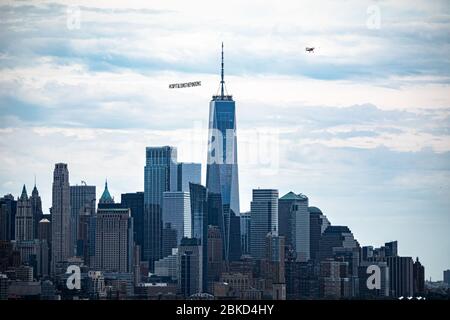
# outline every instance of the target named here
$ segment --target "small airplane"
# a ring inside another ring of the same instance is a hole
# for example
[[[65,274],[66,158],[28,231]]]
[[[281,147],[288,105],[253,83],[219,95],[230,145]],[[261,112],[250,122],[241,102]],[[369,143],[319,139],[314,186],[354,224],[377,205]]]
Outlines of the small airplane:
[[[316,48],[312,47],[307,47],[305,48],[306,52],[314,52],[314,49]]]

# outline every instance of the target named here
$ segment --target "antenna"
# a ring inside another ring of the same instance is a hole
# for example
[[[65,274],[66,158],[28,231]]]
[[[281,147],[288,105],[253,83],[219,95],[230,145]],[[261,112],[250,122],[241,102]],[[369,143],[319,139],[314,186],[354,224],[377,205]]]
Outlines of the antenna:
[[[223,45],[223,41],[222,43],[221,61],[221,97],[223,100],[224,96],[224,54],[223,50],[224,46]]]

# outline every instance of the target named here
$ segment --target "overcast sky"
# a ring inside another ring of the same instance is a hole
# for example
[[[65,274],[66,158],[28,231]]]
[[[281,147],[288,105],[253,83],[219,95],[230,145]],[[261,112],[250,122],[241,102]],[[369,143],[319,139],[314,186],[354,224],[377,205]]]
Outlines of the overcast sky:
[[[0,1],[0,194],[19,196],[23,183],[31,191],[35,174],[46,214],[51,204],[52,171],[56,162],[68,162],[71,185],[82,181],[96,185],[98,198],[108,177],[110,192],[120,201],[120,193],[142,190],[146,146],[172,145],[177,147],[179,161],[206,162],[208,103],[219,87],[221,41],[225,46],[225,79],[228,92],[235,97],[237,113],[240,198],[241,212],[249,209],[252,188],[278,188],[281,196],[289,191],[307,194],[311,205],[320,207],[334,225],[348,225],[361,244],[379,246],[388,241],[398,240],[400,255],[419,257],[425,266],[427,278],[442,279],[442,270],[450,268],[450,46],[450,3],[446,1],[282,1],[208,1],[70,1],[64,2]],[[169,83],[202,81],[201,87],[168,89]],[[315,53],[305,53],[305,46],[315,47]]]

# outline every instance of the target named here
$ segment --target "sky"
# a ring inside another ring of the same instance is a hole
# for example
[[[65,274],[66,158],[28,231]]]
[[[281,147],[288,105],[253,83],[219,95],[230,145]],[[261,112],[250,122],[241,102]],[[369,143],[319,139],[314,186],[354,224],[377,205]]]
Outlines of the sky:
[[[203,163],[203,183],[205,176],[209,100],[218,91],[220,78],[220,45],[224,41],[226,89],[236,100],[240,199],[241,212],[249,210],[252,188],[276,188],[282,195],[290,191],[307,194],[310,205],[319,207],[334,225],[348,225],[361,245],[380,246],[389,241],[399,240],[399,254],[419,259],[425,266],[427,279],[442,280],[442,270],[450,268],[450,69],[450,3],[446,1],[360,1],[228,1],[135,1],[2,1],[0,5],[0,196],[9,193],[19,196],[24,183],[31,192],[35,177],[46,214],[51,204],[52,171],[56,162],[68,162],[71,185],[79,184],[83,181],[96,186],[99,199],[106,178],[111,194],[120,202],[120,193],[142,191],[146,146],[172,145],[178,147],[178,161]],[[201,87],[169,89],[168,84],[201,80]],[[314,53],[305,53],[305,47],[315,47]]]

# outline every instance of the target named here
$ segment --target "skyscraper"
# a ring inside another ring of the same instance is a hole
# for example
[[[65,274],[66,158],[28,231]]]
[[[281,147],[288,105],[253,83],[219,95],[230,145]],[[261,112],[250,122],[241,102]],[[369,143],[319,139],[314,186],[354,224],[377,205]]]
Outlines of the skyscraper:
[[[35,182],[31,197],[30,198],[31,203],[33,220],[34,228],[33,232],[34,238],[37,238],[39,221],[43,218],[42,203],[41,198],[38,191],[36,186],[36,182]]]
[[[177,191],[171,192],[163,192],[162,220],[165,228],[169,228],[176,231],[176,240],[175,247],[178,247],[183,237],[191,237],[192,228],[191,221],[192,221],[190,196],[189,192],[181,192]],[[165,253],[171,254],[173,248],[165,248]]]
[[[0,199],[0,240],[15,240],[15,219],[17,208],[17,202],[11,194],[8,194],[1,198]]]
[[[258,259],[264,258],[266,251],[266,237],[269,232],[273,232],[273,235],[278,234],[278,190],[274,189],[254,189],[253,192],[251,206],[251,228],[250,251],[253,258]]]
[[[199,239],[193,238],[182,238],[178,251],[178,257],[179,271],[178,282],[180,293],[186,298],[194,294],[203,292],[202,287],[203,272],[202,267],[202,247]]]
[[[118,206],[114,206],[115,202],[113,197],[111,197],[108,187],[108,184],[106,179],[105,182],[105,186],[102,195],[99,200],[99,206],[97,207],[105,209],[108,208],[112,208],[112,207],[116,208]]]
[[[189,192],[189,183],[193,183],[200,184],[201,182],[201,163],[177,163],[177,191]]]
[[[390,289],[393,297],[398,297],[402,296],[407,297],[412,296],[414,292],[413,287],[413,261],[411,257],[389,256],[385,258],[389,269]]]
[[[32,210],[31,201],[28,197],[25,185],[24,184],[21,195],[17,201],[17,208],[15,228],[15,236],[16,236],[15,240],[19,241],[24,240],[34,240],[34,228],[33,215]]]
[[[294,249],[297,255],[297,261],[307,262],[310,258],[310,218],[308,208],[308,197],[302,194],[296,194],[291,191],[279,199],[279,214],[278,218],[279,224],[279,234],[285,236],[287,240],[286,243]]]
[[[209,128],[206,185],[209,193],[213,194],[212,199],[217,202],[215,206],[218,208],[215,220],[223,235],[224,255],[224,260],[238,260],[240,257],[240,237],[230,237],[231,232],[235,232],[240,229],[240,223],[239,219],[234,219],[240,214],[239,203],[239,194],[236,129],[236,116],[235,103],[231,95],[225,95],[223,47],[222,42],[222,59],[220,95],[214,95],[210,103],[209,118]]]
[[[251,227],[251,216],[250,212],[244,212],[246,213],[241,213],[240,218],[241,243],[241,250],[243,255],[249,255],[250,253],[250,249]]]
[[[310,258],[314,260],[317,258],[317,254],[319,250],[319,245],[321,237],[323,233],[327,228],[331,224],[327,218],[318,207],[308,207],[309,214],[310,218]]]
[[[154,262],[162,257],[162,215],[163,193],[167,191],[177,191],[177,152],[176,148],[167,146],[161,147],[146,147],[146,164],[144,170],[144,234],[143,261],[149,261],[149,270],[153,271],[154,267]]]
[[[425,292],[425,270],[424,266],[420,263],[418,256],[413,264],[413,291],[415,296],[422,296]]]
[[[143,229],[144,207],[144,192],[137,192],[133,193],[126,193],[121,195],[121,203],[123,208],[129,208],[131,211],[131,216],[133,219],[134,240],[136,244],[142,249],[143,243]]]
[[[133,227],[130,209],[112,208],[108,209],[98,209],[96,223],[95,256],[94,263],[94,267],[105,272],[112,272],[129,273],[133,272]]]
[[[346,226],[334,226],[330,225],[324,232],[321,237],[319,244],[319,250],[317,254],[317,259],[320,261],[329,258],[333,258],[335,253],[335,248],[349,248],[347,249],[359,248],[359,244],[348,227]]]
[[[74,249],[74,255],[82,255],[82,248],[78,248],[78,240],[80,239],[79,234],[80,219],[80,215],[92,215],[95,213],[96,199],[96,186],[89,186],[83,181],[81,185],[70,186],[70,195],[71,217],[71,236],[73,244]],[[81,247],[84,245],[81,241],[79,244]]]
[[[192,237],[199,239],[202,247],[202,271],[203,269],[202,278],[202,292],[207,292],[207,255],[208,251],[207,247],[208,241],[207,239],[208,235],[208,214],[207,191],[205,187],[199,184],[189,183],[190,191],[190,195],[192,222]]]
[[[56,163],[53,176],[52,199],[52,206],[51,210],[52,216],[52,257],[51,261],[52,265],[52,273],[56,272],[56,265],[67,260],[67,258],[71,257],[73,252],[70,231],[71,214],[70,205],[70,195],[69,174],[67,164],[61,163]]]

